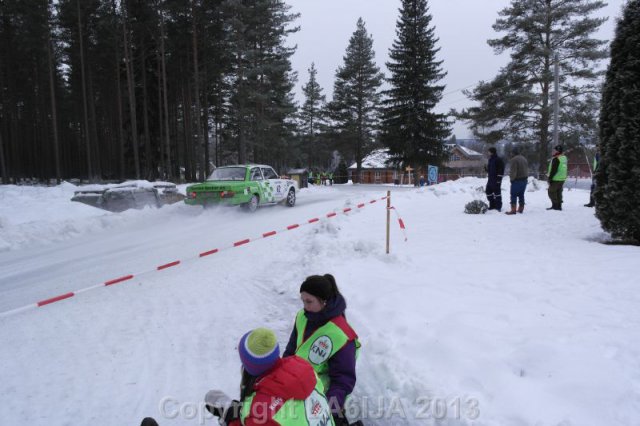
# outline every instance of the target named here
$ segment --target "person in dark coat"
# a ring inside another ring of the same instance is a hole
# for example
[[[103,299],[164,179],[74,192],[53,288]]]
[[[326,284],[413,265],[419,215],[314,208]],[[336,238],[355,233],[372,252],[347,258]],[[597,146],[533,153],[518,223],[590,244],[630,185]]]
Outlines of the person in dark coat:
[[[528,163],[525,157],[521,155],[519,147],[516,146],[512,148],[512,157],[510,161],[510,168],[509,175],[511,183],[510,194],[511,211],[504,212],[508,215],[515,215],[516,213],[523,213],[525,204],[525,193],[528,181]]]
[[[324,275],[314,275],[307,277],[300,287],[300,293],[304,308],[299,311],[288,343],[283,355],[284,357],[296,355],[309,361],[325,386],[325,393],[331,407],[336,425],[349,425],[343,413],[346,397],[353,391],[356,381],[356,353],[360,346],[357,336],[345,318],[346,302],[343,296],[339,291],[334,278],[330,273]]]
[[[502,207],[501,185],[505,167],[504,162],[498,155],[495,147],[490,147],[488,150],[489,154],[489,158],[487,166],[488,178],[486,189],[486,193],[489,203],[489,210],[494,210],[501,211]]]

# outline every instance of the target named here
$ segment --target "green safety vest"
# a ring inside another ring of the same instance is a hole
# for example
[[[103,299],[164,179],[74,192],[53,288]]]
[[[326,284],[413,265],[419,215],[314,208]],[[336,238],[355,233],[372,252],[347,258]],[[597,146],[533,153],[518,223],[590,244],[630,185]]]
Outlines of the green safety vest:
[[[355,341],[357,357],[361,345],[356,334],[347,322],[344,316],[339,316],[332,319],[322,326],[317,329],[305,340],[303,335],[307,325],[307,319],[302,309],[297,313],[295,324],[297,335],[296,350],[295,354],[303,359],[308,360],[320,378],[325,388],[328,389],[330,383],[328,360],[351,340]]]
[[[318,426],[322,425],[333,426],[334,422],[328,402],[324,394],[324,388],[322,382],[316,377],[317,379],[315,388],[309,396],[304,400],[289,399],[282,404],[273,415],[271,419],[281,426]],[[254,410],[253,417],[256,421],[266,422],[271,407],[266,407],[259,405],[252,408],[254,398],[256,394],[255,392],[243,400],[240,416],[241,423],[244,424],[252,409]],[[272,398],[271,403],[276,404],[278,401]]]
[[[567,179],[568,169],[568,161],[566,155],[560,155],[557,157],[559,161],[559,165],[556,174],[553,176],[552,181],[564,181]],[[552,163],[553,159],[549,162],[548,171],[549,176],[551,172]]]
[[[597,170],[598,164],[598,160],[596,156],[594,156],[593,163],[593,169],[592,169],[593,171]]]

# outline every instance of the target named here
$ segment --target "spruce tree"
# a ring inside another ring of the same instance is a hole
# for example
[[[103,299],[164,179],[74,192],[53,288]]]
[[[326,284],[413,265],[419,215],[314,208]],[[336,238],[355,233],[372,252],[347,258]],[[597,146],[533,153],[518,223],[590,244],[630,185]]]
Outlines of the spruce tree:
[[[404,166],[412,166],[418,183],[419,168],[426,168],[426,164],[439,164],[444,158],[443,143],[450,133],[450,126],[445,115],[435,113],[433,110],[442,97],[444,86],[436,84],[447,74],[441,69],[442,61],[436,61],[436,55],[439,51],[434,28],[430,26],[432,18],[428,11],[427,0],[403,0],[396,26],[397,37],[390,51],[390,60],[387,64],[390,74],[389,82],[392,87],[385,92],[381,138],[382,144],[388,147],[392,159]]]
[[[383,80],[383,75],[374,61],[373,40],[368,34],[363,19],[359,18],[357,24],[357,28],[351,37],[343,59],[344,63],[336,72],[336,79],[334,83],[334,95],[329,107],[331,116],[334,122],[335,130],[341,139],[343,148],[355,161],[357,165],[356,181],[359,179],[362,161],[365,156],[370,152],[373,146],[379,121],[379,110],[381,95],[379,89]]]
[[[322,93],[322,89],[317,81],[317,71],[313,62],[308,70],[309,74],[309,80],[302,88],[305,99],[299,113],[300,127],[304,152],[306,152],[309,166],[319,166],[320,152],[324,151],[319,143],[320,139],[319,134],[324,131],[326,124],[326,110],[325,112],[326,97]]]
[[[554,53],[558,56],[560,67],[560,107],[563,111],[566,106],[590,101],[585,95],[597,92],[597,82],[601,74],[595,65],[607,56],[606,41],[591,38],[607,18],[594,18],[590,16],[606,5],[602,0],[512,0],[510,5],[499,12],[499,16],[492,28],[504,35],[487,41],[496,54],[509,53],[511,60],[491,82],[481,81],[473,90],[464,92],[472,100],[478,102],[478,106],[457,112],[458,118],[469,121],[474,134],[488,142],[495,142],[503,138],[531,143],[537,146],[539,171],[544,174],[546,170],[552,133],[553,88],[554,80]],[[563,121],[561,130],[576,131],[578,127],[570,128],[571,122]]]
[[[615,37],[611,46],[611,60],[606,75],[600,118],[600,139],[601,161],[596,177],[597,186],[595,191],[596,213],[604,229],[615,237],[640,243],[640,89],[638,83],[640,79],[640,0],[631,0],[626,6],[616,28]]]

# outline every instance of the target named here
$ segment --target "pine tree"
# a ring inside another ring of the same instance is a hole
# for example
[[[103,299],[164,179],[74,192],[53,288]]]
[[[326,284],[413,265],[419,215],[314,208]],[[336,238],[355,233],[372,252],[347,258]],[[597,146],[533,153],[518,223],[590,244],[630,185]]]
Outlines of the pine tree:
[[[59,88],[55,77],[52,82],[50,77],[55,71],[55,46],[49,44],[51,19],[49,15],[49,5],[47,1],[30,2],[0,1],[0,134],[0,166],[3,182],[8,182],[11,177],[15,181],[22,178],[35,178],[43,180],[55,175],[55,147],[53,143],[51,100],[51,94]]]
[[[296,78],[291,69],[290,58],[296,49],[285,46],[286,37],[299,29],[290,25],[299,15],[288,13],[291,8],[281,0],[227,0],[226,5],[230,15],[230,52],[233,58],[231,73],[230,122],[233,140],[237,142],[237,161],[242,162],[251,161],[271,163],[279,169],[287,150],[287,142],[290,138],[291,129],[288,121],[292,119],[295,109],[292,92]]]
[[[320,151],[326,151],[320,145],[320,138],[319,134],[325,131],[326,124],[326,97],[322,93],[322,89],[317,81],[317,71],[313,62],[308,70],[309,74],[309,80],[302,88],[305,99],[299,113],[300,127],[300,131],[305,152],[310,166],[319,166]]]
[[[518,142],[529,142],[537,145],[540,172],[545,174],[552,134],[550,130],[553,104],[554,54],[558,55],[560,67],[560,108],[586,100],[581,96],[587,93],[598,93],[598,88],[594,84],[601,75],[595,66],[599,60],[606,58],[606,41],[598,40],[591,37],[607,18],[594,18],[589,15],[604,7],[605,3],[599,0],[512,0],[510,5],[501,11],[493,27],[494,31],[507,33],[501,37],[487,41],[497,54],[509,52],[511,59],[492,81],[479,83],[472,91],[464,91],[468,97],[480,104],[457,113],[459,118],[469,121],[474,134],[490,143],[505,138]]]
[[[640,87],[638,83],[640,79],[640,0],[630,0],[624,9],[622,18],[617,25],[614,39],[611,46],[611,60],[606,75],[600,118],[600,139],[601,161],[596,177],[597,188],[595,192],[596,214],[605,230],[609,232],[615,237],[634,241],[640,245]]]
[[[450,126],[445,115],[436,114],[433,110],[442,97],[444,86],[436,84],[447,74],[441,69],[442,61],[436,61],[436,55],[439,51],[434,28],[430,26],[432,18],[428,11],[427,0],[402,0],[402,4],[396,30],[397,37],[390,51],[390,61],[387,65],[391,75],[388,81],[392,87],[385,92],[386,97],[384,101],[381,142],[388,148],[392,159],[396,162],[413,168],[416,176],[414,182],[418,182],[419,168],[426,168],[427,164],[440,164],[444,156],[443,143],[450,133]]]
[[[343,161],[342,160],[339,164],[336,172],[334,178],[335,183],[341,184],[349,182],[348,181],[348,169],[347,164]]]
[[[370,152],[373,147],[376,131],[379,124],[379,110],[381,95],[379,90],[384,77],[374,61],[373,40],[368,34],[363,19],[359,18],[357,24],[357,28],[351,37],[343,59],[344,63],[336,72],[336,79],[334,83],[334,95],[329,107],[338,134],[346,149],[355,160],[357,166],[356,181],[359,177],[363,158]]]

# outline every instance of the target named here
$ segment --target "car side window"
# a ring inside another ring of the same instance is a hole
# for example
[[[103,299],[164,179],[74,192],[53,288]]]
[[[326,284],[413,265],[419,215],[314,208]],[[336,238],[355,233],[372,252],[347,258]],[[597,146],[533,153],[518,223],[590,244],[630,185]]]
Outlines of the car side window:
[[[277,174],[273,169],[269,167],[270,168],[262,168],[262,171],[265,179],[278,179],[278,175]]]
[[[262,174],[259,168],[253,168],[252,170],[251,168],[251,173],[250,180],[253,181],[258,181],[263,180]]]

